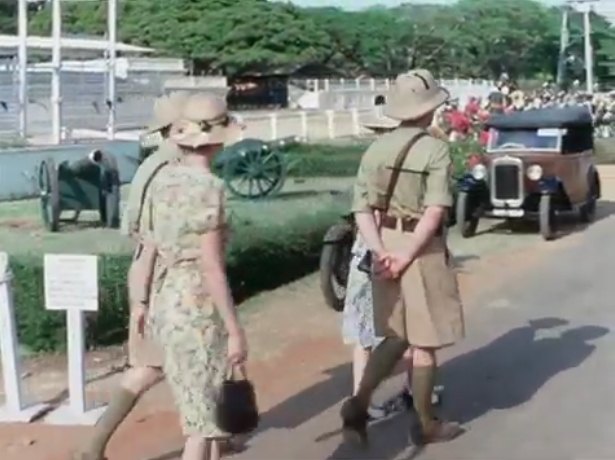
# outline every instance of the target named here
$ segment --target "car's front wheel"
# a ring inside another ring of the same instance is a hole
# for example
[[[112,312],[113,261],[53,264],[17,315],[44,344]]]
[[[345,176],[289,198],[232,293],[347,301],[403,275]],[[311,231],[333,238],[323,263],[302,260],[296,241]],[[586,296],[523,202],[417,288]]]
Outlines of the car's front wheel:
[[[464,238],[475,236],[479,220],[476,207],[472,203],[472,198],[468,192],[460,192],[457,197],[456,206],[456,225],[459,231]]]
[[[539,207],[539,222],[540,232],[543,238],[548,241],[555,239],[556,229],[556,218],[552,200],[553,196],[549,194],[545,194],[541,196]]]

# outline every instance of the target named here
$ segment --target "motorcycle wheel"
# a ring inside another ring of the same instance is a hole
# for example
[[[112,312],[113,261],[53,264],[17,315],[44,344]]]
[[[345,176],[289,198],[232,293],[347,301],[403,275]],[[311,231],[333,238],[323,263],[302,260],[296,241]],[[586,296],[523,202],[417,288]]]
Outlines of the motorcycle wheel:
[[[327,234],[326,240],[333,242],[325,242],[321,253],[320,262],[320,280],[321,288],[326,304],[336,312],[341,312],[344,308],[346,293],[346,288],[354,239],[352,228],[350,226],[342,224],[330,228]]]

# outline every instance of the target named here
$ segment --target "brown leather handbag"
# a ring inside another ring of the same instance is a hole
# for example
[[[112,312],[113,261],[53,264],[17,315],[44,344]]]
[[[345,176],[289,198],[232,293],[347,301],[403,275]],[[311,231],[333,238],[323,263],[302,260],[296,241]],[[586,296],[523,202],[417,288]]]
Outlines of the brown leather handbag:
[[[394,163],[390,179],[386,191],[384,208],[380,210],[382,215],[386,215],[389,209],[392,197],[400,175],[403,164],[409,153],[416,143],[423,137],[429,134],[426,132],[422,131],[410,139],[399,152]],[[368,274],[372,273],[373,262],[372,251],[367,251],[357,266],[358,270]]]

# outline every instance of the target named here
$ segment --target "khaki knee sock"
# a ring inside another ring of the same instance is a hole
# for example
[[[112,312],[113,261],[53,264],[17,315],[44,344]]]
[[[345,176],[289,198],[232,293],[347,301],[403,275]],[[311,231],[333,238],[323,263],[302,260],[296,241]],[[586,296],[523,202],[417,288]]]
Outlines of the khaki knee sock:
[[[85,460],[100,460],[104,458],[104,453],[109,440],[117,428],[130,412],[138,400],[139,396],[132,392],[123,388],[119,388],[113,395],[107,408],[103,415],[96,425],[94,435],[81,458]]]
[[[434,366],[428,366],[414,367],[412,371],[412,390],[415,409],[417,413],[421,423],[424,427],[429,425],[433,421],[434,417],[432,401],[432,393],[434,388],[435,382],[436,367]]]
[[[356,397],[363,409],[367,409],[371,401],[372,395],[377,388],[386,378],[390,376],[395,367],[405,352],[409,345],[407,341],[400,338],[395,338],[391,337],[383,340],[374,350],[369,357],[364,373],[362,377]]]

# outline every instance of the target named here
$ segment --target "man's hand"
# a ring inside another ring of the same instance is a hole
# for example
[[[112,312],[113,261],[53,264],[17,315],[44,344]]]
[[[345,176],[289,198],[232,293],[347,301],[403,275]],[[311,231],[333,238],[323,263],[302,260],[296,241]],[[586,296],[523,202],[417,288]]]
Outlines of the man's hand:
[[[142,303],[132,308],[132,321],[134,321],[136,325],[136,329],[140,337],[144,338],[145,332],[145,325],[147,314],[147,309]]]
[[[413,259],[406,253],[400,252],[389,252],[387,253],[378,254],[378,256],[374,263],[374,274],[381,279],[398,279],[412,263]]]
[[[395,252],[390,254],[389,263],[389,272],[392,274],[393,278],[399,278],[410,266],[413,263],[414,259],[404,252]]]

